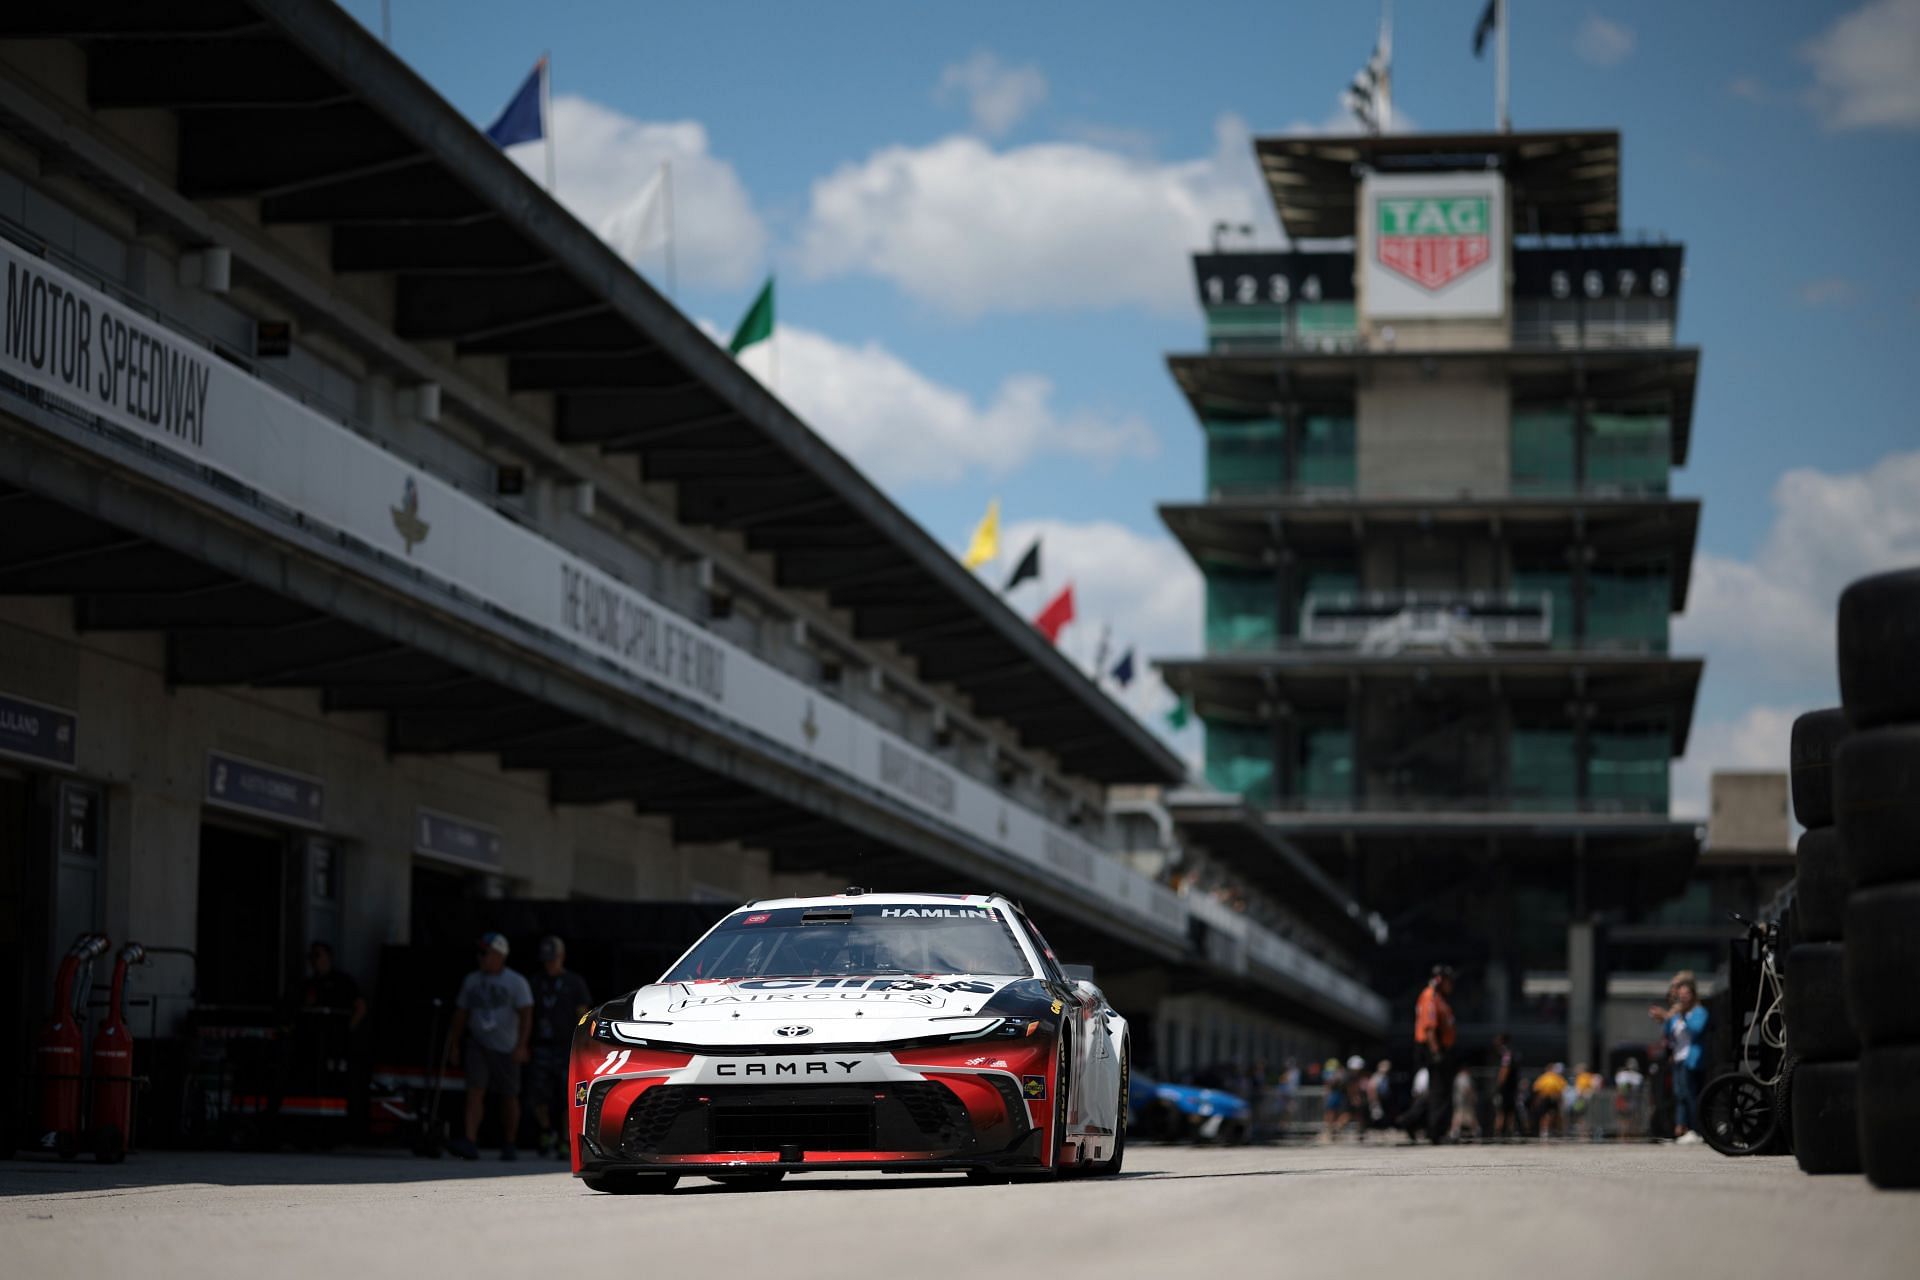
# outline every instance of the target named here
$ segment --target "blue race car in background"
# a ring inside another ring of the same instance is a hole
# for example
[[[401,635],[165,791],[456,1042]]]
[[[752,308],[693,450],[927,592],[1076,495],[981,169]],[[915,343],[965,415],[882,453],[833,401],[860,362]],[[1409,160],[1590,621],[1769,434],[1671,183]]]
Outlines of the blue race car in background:
[[[1249,1103],[1237,1095],[1209,1088],[1160,1082],[1135,1072],[1129,1080],[1128,1099],[1130,1131],[1144,1138],[1171,1142],[1215,1142],[1238,1145],[1251,1140],[1253,1117]]]

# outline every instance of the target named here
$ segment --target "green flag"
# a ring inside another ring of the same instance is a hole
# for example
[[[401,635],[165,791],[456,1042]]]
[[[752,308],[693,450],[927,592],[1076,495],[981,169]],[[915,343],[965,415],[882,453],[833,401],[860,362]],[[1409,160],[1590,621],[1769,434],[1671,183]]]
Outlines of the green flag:
[[[774,278],[770,276],[765,285],[739,324],[729,344],[729,351],[737,356],[745,349],[772,336],[774,325]]]
[[[1191,705],[1189,698],[1183,696],[1177,701],[1175,706],[1166,713],[1166,721],[1171,728],[1177,731],[1185,728],[1190,721]]]

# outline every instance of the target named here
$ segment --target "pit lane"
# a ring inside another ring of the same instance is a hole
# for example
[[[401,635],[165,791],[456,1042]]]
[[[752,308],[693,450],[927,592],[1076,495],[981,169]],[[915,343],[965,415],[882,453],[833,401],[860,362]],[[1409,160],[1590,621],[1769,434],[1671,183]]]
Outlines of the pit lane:
[[[1920,1199],[1870,1189],[1860,1177],[1808,1179],[1787,1159],[1725,1159],[1703,1148],[1563,1144],[1554,1146],[1133,1148],[1121,1179],[1007,1187],[972,1186],[957,1178],[813,1174],[771,1192],[743,1193],[694,1179],[666,1197],[600,1197],[544,1163],[426,1161],[390,1154],[283,1155],[139,1154],[122,1166],[0,1162],[0,1253],[14,1277],[106,1273],[133,1263],[145,1277],[534,1274],[562,1265],[615,1274],[715,1274],[976,1276],[1010,1262],[1063,1276],[1169,1276],[1211,1265],[1232,1276],[1407,1274],[1485,1277],[1490,1266],[1522,1265],[1557,1279],[1664,1274],[1768,1276],[1909,1276],[1920,1244]]]

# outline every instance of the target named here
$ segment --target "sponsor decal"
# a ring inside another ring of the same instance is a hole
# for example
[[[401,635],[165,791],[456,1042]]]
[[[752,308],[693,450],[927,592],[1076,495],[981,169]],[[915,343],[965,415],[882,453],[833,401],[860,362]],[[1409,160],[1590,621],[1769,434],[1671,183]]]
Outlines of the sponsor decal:
[[[1057,1016],[1063,1011],[1063,1002],[1056,998],[1051,1002],[1051,1012]]]
[[[591,1018],[591,1012],[587,1012],[581,1014],[575,1026],[585,1025]]]
[[[1022,1077],[1023,1094],[1028,1098],[1037,1100],[1045,1099],[1047,1095],[1047,1086],[1045,1077],[1038,1075],[1027,1075]]]
[[[425,540],[430,530],[430,524],[419,518],[419,496],[417,483],[411,475],[404,480],[401,504],[389,509],[394,526],[404,543],[406,554],[410,556],[415,545]]]
[[[1009,1064],[1005,1058],[987,1057],[982,1056],[968,1059],[965,1064],[970,1067],[1006,1069]]]
[[[742,922],[745,925],[756,925],[765,923],[771,918],[770,913],[757,913],[745,917]]]
[[[812,1034],[813,1028],[805,1025],[792,1024],[776,1028],[775,1034],[785,1038],[795,1038],[802,1037]]]
[[[1436,196],[1384,196],[1377,201],[1376,253],[1380,264],[1431,292],[1440,289],[1486,263],[1491,258],[1490,200],[1486,195]]]
[[[713,1064],[713,1076],[725,1078],[767,1078],[852,1075],[862,1064],[863,1060],[832,1060],[821,1058],[800,1059],[771,1059],[735,1062],[725,1061]]]
[[[849,989],[828,991],[811,990],[795,991],[754,991],[737,995],[724,994],[694,997],[672,1002],[668,1006],[669,1011],[681,1011],[698,1008],[800,1001],[805,1002],[902,1002],[932,1009],[943,1008],[946,1002],[943,996],[917,991],[869,990]]]
[[[588,1101],[589,1087],[588,1083],[583,1081],[576,1085],[574,1093],[574,1107],[584,1107]]]
[[[884,918],[894,917],[901,918],[993,918],[990,909],[976,908],[927,907],[889,907],[880,909],[879,915]]]

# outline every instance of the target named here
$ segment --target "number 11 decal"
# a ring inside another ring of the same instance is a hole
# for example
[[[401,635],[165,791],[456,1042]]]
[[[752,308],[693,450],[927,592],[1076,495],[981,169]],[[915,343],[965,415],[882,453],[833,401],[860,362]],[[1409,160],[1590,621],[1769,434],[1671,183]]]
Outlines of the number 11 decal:
[[[632,1051],[627,1048],[615,1051],[609,1051],[605,1059],[592,1073],[596,1078],[618,1070],[626,1064],[630,1057]]]

